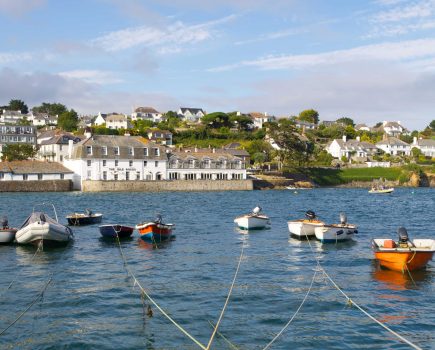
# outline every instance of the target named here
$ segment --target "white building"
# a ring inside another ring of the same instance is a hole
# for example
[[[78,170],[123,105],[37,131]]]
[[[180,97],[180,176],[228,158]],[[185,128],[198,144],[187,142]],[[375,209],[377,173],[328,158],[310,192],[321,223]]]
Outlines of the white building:
[[[177,113],[182,119],[182,120],[190,122],[198,122],[204,117],[206,113],[200,108],[190,108],[180,107],[180,108]]]
[[[388,136],[392,136],[395,137],[402,135],[400,134],[408,135],[410,134],[408,130],[404,127],[402,126],[400,121],[394,122],[383,121],[381,128]]]
[[[150,140],[156,143],[159,143],[163,145],[170,146],[172,145],[173,134],[169,131],[165,130],[149,130],[147,134],[148,134],[149,141]]]
[[[44,180],[72,180],[73,176],[73,172],[59,163],[54,163],[26,160],[21,161],[0,162],[0,181],[29,181],[33,180],[37,181]]]
[[[151,107],[139,107],[135,109],[135,110],[131,115],[131,117],[132,121],[141,120],[146,120],[151,121],[155,123],[159,123],[159,122],[163,121],[163,117],[162,113],[158,112],[158,111]]]
[[[68,156],[68,149],[69,141],[72,140],[74,144],[78,143],[82,140],[81,138],[72,134],[65,132],[58,133],[53,134],[52,136],[47,139],[42,134],[42,141],[38,136],[39,149],[37,155],[36,154],[37,159],[45,160],[53,162],[58,162],[62,163],[66,156]]]
[[[96,126],[101,126],[105,124],[106,122],[107,114],[106,114],[99,112],[98,115],[94,121],[93,125],[94,124]]]
[[[386,137],[385,139],[377,143],[376,142],[376,147],[380,149],[386,153],[392,155],[410,155],[411,150],[411,146],[405,142],[395,137]]]
[[[335,158],[341,159],[344,155],[347,159],[353,158],[357,160],[365,160],[369,157],[374,156],[377,152],[377,147],[369,142],[360,141],[360,138],[346,140],[348,139],[345,134],[342,139],[335,139],[328,144],[325,149],[330,154]]]
[[[97,135],[86,135],[89,137],[73,146],[73,141],[69,141],[69,149],[68,156],[64,160],[64,165],[74,172],[74,189],[81,189],[81,183],[85,180],[95,180],[99,181],[114,180],[164,180],[166,177],[167,159],[166,148],[149,141],[141,137],[131,136]]]
[[[363,123],[361,124],[359,124],[355,125],[355,130],[358,131],[366,131],[370,132],[371,130],[372,129],[365,124]]]
[[[114,114],[106,117],[106,128],[113,129],[129,129],[132,127],[127,117],[127,116],[120,114]]]
[[[411,148],[417,147],[425,156],[430,157],[435,157],[435,140],[431,139],[417,139],[417,137],[413,137],[413,144],[412,142]]]
[[[18,124],[22,119],[27,118],[28,120],[28,115],[22,114],[20,110],[16,111],[12,111],[3,109],[2,113],[0,116],[0,123]]]
[[[2,154],[2,149],[5,145],[12,144],[30,144],[35,148],[37,143],[36,130],[35,126],[11,125],[0,125],[0,157]]]
[[[259,128],[259,129],[263,128],[264,124],[268,122],[273,122],[277,119],[273,116],[270,116],[266,113],[252,112],[248,114],[252,117],[254,128]]]
[[[207,149],[189,149],[187,150],[178,150],[171,153],[169,157],[167,175],[168,179],[173,180],[241,180],[246,179],[246,165],[243,159],[235,156],[222,150],[219,151]]]
[[[296,120],[294,120],[296,128],[308,130],[312,130],[316,129],[317,125],[315,123],[311,123],[306,121]]]

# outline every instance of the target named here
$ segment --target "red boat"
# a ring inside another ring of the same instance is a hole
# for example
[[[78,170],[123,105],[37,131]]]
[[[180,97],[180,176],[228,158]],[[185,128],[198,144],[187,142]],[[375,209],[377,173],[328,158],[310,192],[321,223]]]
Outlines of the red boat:
[[[140,234],[140,238],[147,242],[155,243],[159,243],[168,240],[172,235],[172,231],[175,229],[174,224],[166,224],[162,222],[162,218],[159,214],[154,221],[146,222],[141,223],[136,225],[136,228]]]

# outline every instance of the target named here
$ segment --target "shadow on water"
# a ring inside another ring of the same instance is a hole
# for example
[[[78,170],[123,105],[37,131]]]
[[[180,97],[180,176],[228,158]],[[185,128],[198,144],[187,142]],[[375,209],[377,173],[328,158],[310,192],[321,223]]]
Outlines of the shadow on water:
[[[16,253],[17,259],[20,263],[24,264],[37,263],[49,263],[56,262],[63,257],[66,252],[67,251],[71,250],[74,245],[74,241],[70,241],[67,245],[61,246],[56,246],[52,247],[48,246],[43,247],[43,249],[37,253],[38,247],[33,245],[16,245]],[[35,254],[37,254],[37,258],[35,258]]]
[[[175,236],[173,236],[168,240],[163,242],[155,243],[147,242],[138,237],[137,242],[139,249],[152,250],[166,249],[170,247],[171,246],[171,242],[175,240]]]

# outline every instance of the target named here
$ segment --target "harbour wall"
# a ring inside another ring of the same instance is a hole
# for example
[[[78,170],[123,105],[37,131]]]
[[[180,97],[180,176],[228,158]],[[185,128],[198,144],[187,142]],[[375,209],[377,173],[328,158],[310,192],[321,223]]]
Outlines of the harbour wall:
[[[28,181],[0,181],[0,192],[63,192],[72,191],[73,185],[71,180],[30,180]]]
[[[177,180],[172,181],[168,180],[160,181],[93,181],[87,180],[82,182],[82,191],[85,192],[169,192],[210,191],[250,191],[254,189],[253,182],[252,180],[197,180],[193,181]]]

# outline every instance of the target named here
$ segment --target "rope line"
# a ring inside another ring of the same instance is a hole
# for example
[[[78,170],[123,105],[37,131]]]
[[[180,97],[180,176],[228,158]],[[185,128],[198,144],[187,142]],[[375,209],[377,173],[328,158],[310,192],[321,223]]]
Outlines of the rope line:
[[[118,234],[116,234],[117,240],[124,266],[134,282],[133,287],[137,285],[141,291],[160,312],[172,323],[184,334],[203,350],[206,350],[206,347],[191,335],[180,325],[165,312],[154,300],[145,290],[137,279],[128,266],[127,261],[123,252],[120,242]]]
[[[421,348],[405,338],[387,326],[370,314],[350,298],[335,282],[327,273],[325,269],[321,265],[319,260],[314,251],[308,236],[305,232],[305,234],[307,239],[311,250],[316,260],[318,266],[323,272],[323,273],[336,289],[347,299],[348,303],[352,304],[355,306],[363,313],[372,320],[399,339],[407,344],[413,348],[417,350],[423,350]]]
[[[227,342],[232,349],[238,350],[240,349],[236,347],[238,346],[236,346],[221,333],[222,332],[217,331],[216,333],[223,339]],[[210,321],[209,320],[210,325],[214,328],[215,328],[215,325]]]
[[[222,319],[227,306],[234,286],[238,273],[241,263],[243,257],[244,247],[244,243],[242,243],[242,247],[241,252],[236,270],[233,279],[232,283],[230,288],[225,302],[221,312],[220,315],[213,332],[207,345],[206,350],[209,350],[211,345],[213,341],[218,328]]]
[[[0,332],[0,336],[2,335],[25,315],[30,309],[43,295],[48,286],[51,282],[53,277],[53,274],[51,274],[49,279],[48,280],[45,284],[43,288],[37,296],[19,316],[11,323],[4,329]]]
[[[318,271],[316,270],[315,270],[308,290],[299,306],[293,315],[283,328],[276,335],[262,350],[265,350],[269,348],[282,334],[288,327],[293,320],[299,312],[306,300],[311,291],[316,276]]]

